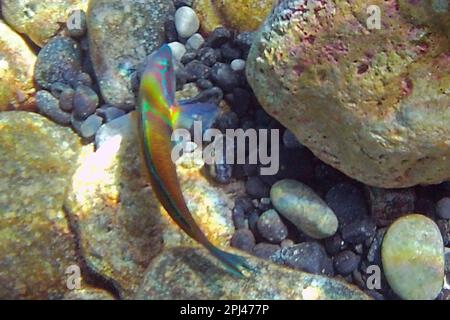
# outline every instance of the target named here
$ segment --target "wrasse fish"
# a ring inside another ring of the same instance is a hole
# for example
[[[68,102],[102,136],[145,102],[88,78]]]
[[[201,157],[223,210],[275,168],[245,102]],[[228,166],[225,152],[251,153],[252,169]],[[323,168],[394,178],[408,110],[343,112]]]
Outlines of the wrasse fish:
[[[176,167],[171,158],[173,144],[171,138],[174,129],[183,124],[189,123],[188,117],[194,118],[200,116],[205,121],[212,125],[212,117],[217,114],[218,110],[217,106],[203,103],[193,104],[178,103],[175,99],[175,80],[171,48],[165,45],[150,56],[141,79],[140,89],[137,109],[139,134],[146,167],[152,187],[158,199],[174,221],[190,236],[205,247],[224,264],[227,270],[236,276],[243,276],[244,269],[251,270],[244,257],[228,253],[221,250],[212,244],[197,225],[188,208],[184,199],[176,171]]]

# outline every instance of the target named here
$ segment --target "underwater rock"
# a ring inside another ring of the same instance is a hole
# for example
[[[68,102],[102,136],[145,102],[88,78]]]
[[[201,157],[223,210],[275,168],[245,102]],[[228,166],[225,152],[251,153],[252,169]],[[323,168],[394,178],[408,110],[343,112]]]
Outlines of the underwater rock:
[[[97,148],[95,152],[92,144],[85,146],[77,164],[65,205],[70,219],[76,228],[80,242],[80,250],[87,264],[92,270],[113,281],[122,298],[130,298],[136,290],[147,265],[162,249],[162,220],[158,202],[147,187],[141,171],[141,165],[137,140],[130,120],[131,116],[127,115],[102,126],[97,135]]]
[[[132,297],[142,279],[146,266],[161,250],[164,246],[174,246],[196,243],[176,226],[155,197],[143,172],[135,123],[135,113],[131,113],[114,120],[102,126],[96,136],[96,152],[91,144],[84,148],[83,156],[78,162],[78,168],[73,177],[72,185],[66,205],[72,221],[78,225],[77,229],[79,234],[81,251],[91,269],[114,282],[121,296],[125,298]],[[230,212],[234,202],[234,194],[239,195],[243,194],[243,184],[238,182],[228,185],[226,189],[213,186],[202,174],[203,161],[189,156],[194,154],[188,154],[178,160],[177,169],[184,196],[194,218],[210,240],[215,244],[222,247],[228,247],[234,230]]]
[[[60,109],[58,99],[53,96],[50,92],[43,90],[39,90],[36,95],[36,102],[38,109],[41,114],[46,116],[54,121],[59,124],[63,125],[67,125],[71,123],[71,114],[64,111]]]
[[[59,126],[39,114],[27,112],[1,112],[0,118],[0,204],[0,299],[60,299],[68,291],[66,269],[72,265],[77,265],[76,243],[62,209],[64,201],[81,147],[80,139],[68,128]]]
[[[97,288],[91,287],[83,287],[83,288],[76,290],[71,291],[68,293],[64,295],[63,299],[66,300],[115,300],[115,297],[109,292],[105,290]]]
[[[257,35],[248,58],[246,71],[249,82],[264,109],[293,132],[317,157],[353,178],[370,185],[386,188],[397,188],[423,184],[439,183],[450,178],[450,146],[449,139],[450,97],[449,93],[450,73],[448,28],[440,29],[423,25],[405,18],[406,13],[396,8],[397,1],[376,1],[383,13],[381,30],[369,30],[365,23],[368,18],[366,1],[358,0],[351,3],[343,1],[314,1],[315,6],[306,5],[306,1],[292,0],[282,0]]]
[[[438,226],[430,219],[425,216],[417,214],[412,214],[407,216],[400,218],[393,223],[386,232],[382,245],[382,262],[385,275],[390,286],[394,292],[404,299],[421,300],[430,300],[436,298],[443,286],[444,276],[444,250],[443,241]]]
[[[262,213],[257,222],[257,226],[259,234],[265,239],[272,243],[280,243],[286,238],[288,234],[288,230],[286,226],[281,219],[278,213],[275,210],[271,209]]]
[[[56,83],[62,83],[69,84],[77,74],[81,72],[81,50],[79,44],[69,37],[57,37],[50,40],[40,51],[37,58],[34,77],[37,83],[44,88],[49,89]]]
[[[9,110],[30,110],[35,108],[34,94],[35,90],[33,82],[33,75],[36,56],[30,49],[22,38],[0,19],[0,111]]]
[[[281,215],[290,221],[300,230],[309,236],[316,239],[320,239],[332,236],[337,231],[338,225],[338,221],[334,213],[320,197],[311,189],[307,186],[295,180],[286,179],[276,182],[272,187],[270,193],[270,197],[273,205]]]
[[[135,98],[132,89],[132,75],[138,68],[139,64],[143,63],[146,57],[162,45],[164,38],[164,22],[174,14],[173,1],[161,0],[131,1],[115,0],[90,0],[87,19],[89,33],[90,55],[100,87],[102,95],[106,103],[128,110],[132,109],[135,104]]]
[[[414,211],[415,203],[417,199],[415,190],[411,188],[399,189],[384,189],[366,186],[366,191],[369,200],[371,215],[378,226],[385,226],[389,225],[398,218]]]
[[[89,0],[66,0],[62,1],[48,0],[2,0],[2,13],[4,18],[17,32],[25,34],[35,43],[41,47],[51,38],[61,31],[61,25],[65,25],[72,12],[76,10],[86,10]]]
[[[255,269],[255,273],[246,278],[237,278],[227,273],[219,262],[210,255],[206,250],[188,247],[181,247],[166,250],[151,262],[142,284],[135,298],[147,300],[154,299],[170,300],[175,299],[219,299],[223,300],[227,299],[264,300],[281,299],[285,300],[294,299],[298,300],[355,299],[371,299],[367,295],[355,287],[338,280],[331,279],[323,276],[310,274],[280,266],[270,262],[253,257],[249,255],[245,255],[251,266]],[[230,252],[244,254],[235,250],[229,249]]]
[[[194,8],[200,18],[202,32],[209,33],[218,27],[225,26],[238,31],[253,31],[259,28],[271,11],[277,0],[247,0],[233,1],[221,0],[217,1],[209,0],[196,0],[193,5]]]

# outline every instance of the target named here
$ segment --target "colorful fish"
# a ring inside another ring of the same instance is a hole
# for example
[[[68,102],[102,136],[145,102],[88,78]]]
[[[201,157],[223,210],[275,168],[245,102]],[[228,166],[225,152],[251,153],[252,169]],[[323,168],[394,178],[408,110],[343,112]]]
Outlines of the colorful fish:
[[[140,140],[146,167],[152,187],[158,199],[174,221],[191,237],[203,245],[226,266],[227,270],[236,276],[243,276],[244,269],[251,270],[244,257],[222,251],[211,243],[195,222],[185,202],[176,171],[176,167],[171,158],[173,144],[171,138],[173,130],[180,125],[191,124],[189,118],[199,118],[210,125],[218,112],[217,106],[203,103],[197,104],[179,104],[175,99],[175,80],[172,53],[169,46],[165,45],[150,56],[143,74],[141,80],[138,104],[138,123]]]

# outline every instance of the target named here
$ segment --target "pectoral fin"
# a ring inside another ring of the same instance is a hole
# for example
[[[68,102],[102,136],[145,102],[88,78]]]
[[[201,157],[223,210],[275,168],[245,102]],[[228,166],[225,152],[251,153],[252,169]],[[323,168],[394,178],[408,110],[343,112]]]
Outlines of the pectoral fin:
[[[217,118],[219,114],[219,109],[217,105],[209,103],[180,103],[179,107],[179,116],[177,116],[173,124],[173,128],[181,128],[190,129],[193,125],[195,121],[201,121],[202,125],[203,131],[212,127]]]

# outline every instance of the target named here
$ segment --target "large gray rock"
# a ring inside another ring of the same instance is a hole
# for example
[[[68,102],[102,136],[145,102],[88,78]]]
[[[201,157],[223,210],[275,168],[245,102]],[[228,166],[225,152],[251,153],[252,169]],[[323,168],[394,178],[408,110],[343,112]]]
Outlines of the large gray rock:
[[[112,0],[91,0],[89,6],[87,17],[90,48],[90,54],[103,97],[107,103],[126,109],[131,109],[135,103],[131,80],[133,73],[149,54],[162,45],[164,38],[164,22],[174,14],[174,6],[172,0],[152,0],[134,1]]]
[[[189,247],[180,247],[166,250],[151,262],[142,284],[136,296],[137,299],[193,299],[197,300],[212,299],[221,299],[226,300],[230,299],[267,300],[274,299],[287,300],[292,299],[301,300],[370,299],[367,295],[354,286],[349,285],[344,282],[283,267],[249,255],[245,255],[254,271],[249,277],[240,279],[229,274],[223,270],[223,266],[204,249],[197,249]],[[229,251],[239,254],[243,253],[229,249]]]
[[[450,18],[448,11],[436,12],[429,7],[430,1],[423,1],[418,5],[410,1],[375,1],[382,13],[382,29],[369,30],[366,25],[367,15],[367,1],[357,0],[350,4],[345,1],[314,1],[284,0],[278,6],[257,35],[248,58],[246,72],[250,83],[259,101],[266,110],[294,133],[300,141],[322,160],[352,177],[372,186],[391,188],[405,187],[420,184],[435,184],[450,179],[450,89],[449,36],[448,29]]]

